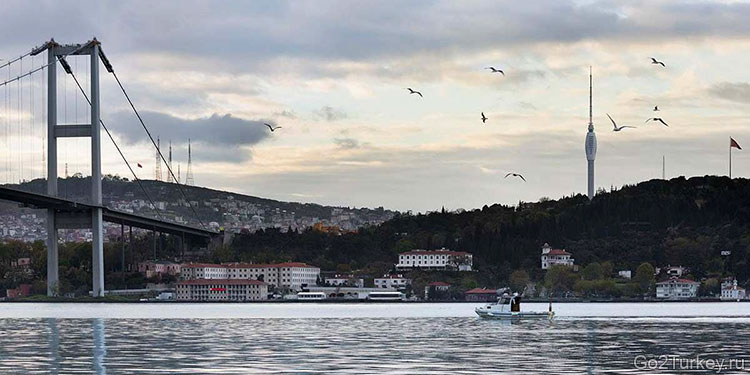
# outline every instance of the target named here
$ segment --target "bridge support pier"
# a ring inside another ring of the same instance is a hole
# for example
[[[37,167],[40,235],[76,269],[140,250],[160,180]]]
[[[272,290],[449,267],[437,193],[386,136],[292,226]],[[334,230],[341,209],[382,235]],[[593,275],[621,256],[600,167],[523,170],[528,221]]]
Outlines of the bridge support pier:
[[[103,235],[102,212],[101,208],[92,209],[92,252],[93,296],[96,297],[104,297],[104,282]]]
[[[58,267],[59,263],[58,258],[58,240],[55,213],[54,209],[47,209],[47,239],[46,243],[47,247],[47,295],[52,297],[54,296],[58,296],[59,290],[59,282]]]

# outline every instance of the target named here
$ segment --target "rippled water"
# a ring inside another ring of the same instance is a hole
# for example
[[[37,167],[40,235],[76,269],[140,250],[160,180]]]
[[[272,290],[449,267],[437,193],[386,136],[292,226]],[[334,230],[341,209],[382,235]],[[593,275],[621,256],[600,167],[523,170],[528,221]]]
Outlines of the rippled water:
[[[0,372],[5,373],[308,373],[387,373],[402,374],[425,373],[638,373],[645,372],[648,358],[659,362],[659,356],[672,355],[686,360],[699,355],[716,360],[745,359],[745,374],[750,368],[750,304],[734,303],[710,304],[558,304],[556,321],[525,321],[512,323],[478,319],[471,304],[56,304],[0,304]],[[665,366],[664,373],[684,373],[685,368]],[[525,310],[544,310],[546,305],[527,304]],[[742,370],[733,370],[723,369],[724,374]]]

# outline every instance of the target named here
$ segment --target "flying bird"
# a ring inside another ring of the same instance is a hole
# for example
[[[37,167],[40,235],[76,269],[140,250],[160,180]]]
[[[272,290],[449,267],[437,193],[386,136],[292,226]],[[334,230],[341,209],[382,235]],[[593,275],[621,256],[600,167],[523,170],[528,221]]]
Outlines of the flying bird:
[[[273,125],[266,123],[263,124],[269,128],[271,132],[273,132],[277,129],[281,128],[281,126],[278,126],[274,127]]]
[[[654,106],[654,107],[653,111],[659,111],[658,106]]]
[[[505,178],[508,178],[510,176],[518,177],[524,181],[524,182],[526,181],[524,177],[520,174],[511,172],[505,175]]]
[[[487,67],[484,69],[490,69],[491,71],[491,73],[500,73],[504,76],[505,75],[503,71],[504,70],[493,68],[495,67],[489,66],[491,67]]]
[[[484,114],[485,113],[481,112],[481,118],[483,123],[486,123],[487,118],[488,119]]]
[[[663,66],[664,68],[665,66],[665,64],[663,62],[659,61],[656,59],[652,57],[651,56],[652,64],[658,64]]]
[[[656,121],[660,122],[664,125],[668,127],[670,126],[665,122],[664,122],[662,118],[650,118],[645,121],[645,122],[652,121]]]
[[[625,128],[636,128],[633,126],[624,126],[618,127],[614,120],[612,119],[610,115],[607,114],[607,115],[613,124],[614,129],[613,130],[613,131],[618,132],[624,129]]]
[[[407,88],[408,91],[409,89],[410,94],[417,94],[421,97],[423,97],[422,93],[418,91],[416,91],[410,88]]]
[[[143,168],[141,164],[139,163],[137,163],[137,167],[139,168]]]

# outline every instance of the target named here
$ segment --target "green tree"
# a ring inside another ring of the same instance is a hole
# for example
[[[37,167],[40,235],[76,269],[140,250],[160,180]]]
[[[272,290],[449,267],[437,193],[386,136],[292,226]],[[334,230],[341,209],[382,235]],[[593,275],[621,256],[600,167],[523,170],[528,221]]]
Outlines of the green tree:
[[[615,273],[614,264],[610,261],[606,261],[602,263],[601,264],[601,272],[602,278],[608,279],[614,277]]]
[[[513,291],[523,292],[524,288],[526,287],[530,280],[530,276],[526,271],[522,270],[516,270],[510,274],[509,279],[509,283]]]
[[[601,279],[603,274],[602,272],[602,268],[600,264],[596,262],[593,262],[584,267],[581,273],[584,280],[597,280]]]
[[[545,285],[550,292],[554,294],[563,294],[572,291],[575,283],[578,279],[571,267],[562,265],[554,265],[548,269],[545,278]]]
[[[705,296],[713,296],[719,294],[721,291],[720,284],[720,280],[717,278],[709,278],[702,283],[700,287],[700,295]]]
[[[638,286],[642,294],[647,294],[652,290],[655,283],[654,267],[648,263],[643,263],[637,268],[635,276],[633,280]]]

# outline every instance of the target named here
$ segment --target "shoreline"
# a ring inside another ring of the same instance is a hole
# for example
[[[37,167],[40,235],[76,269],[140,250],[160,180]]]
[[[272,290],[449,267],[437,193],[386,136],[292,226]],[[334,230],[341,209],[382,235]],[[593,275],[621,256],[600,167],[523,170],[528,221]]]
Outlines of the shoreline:
[[[1,300],[0,304],[37,303],[65,303],[69,304],[86,303],[109,304],[285,304],[289,303],[304,304],[380,304],[384,303],[391,304],[428,304],[432,303],[449,304],[482,304],[491,303],[495,301],[379,301],[357,300],[268,300],[246,301],[179,301],[175,300],[161,301],[156,300],[152,301],[128,300],[110,300],[105,297],[101,299],[27,299]],[[583,303],[715,303],[719,302],[734,303],[741,303],[750,302],[750,299],[740,300],[722,300],[718,298],[704,299],[674,300],[613,300],[609,299],[605,300],[561,299],[559,300],[525,299],[523,303],[572,303],[576,304]]]

